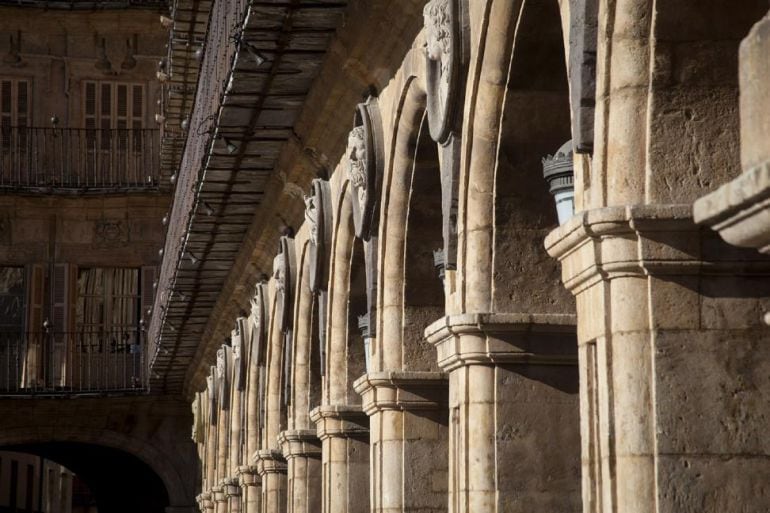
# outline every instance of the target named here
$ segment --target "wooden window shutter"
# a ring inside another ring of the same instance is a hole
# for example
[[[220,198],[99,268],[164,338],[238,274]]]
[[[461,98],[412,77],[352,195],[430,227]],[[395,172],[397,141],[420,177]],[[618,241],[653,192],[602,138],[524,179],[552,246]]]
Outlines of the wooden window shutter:
[[[85,126],[86,129],[96,129],[96,82],[89,81],[84,84],[84,95],[83,110]]]
[[[12,83],[8,80],[0,81],[0,131],[2,131],[2,143],[4,147],[9,147],[11,143],[11,136],[9,128],[12,126]]]
[[[42,373],[43,326],[45,311],[45,292],[46,286],[45,266],[38,264],[28,264],[27,269],[27,291],[26,295],[27,313],[26,323],[27,341],[26,354],[22,357],[23,365],[20,387],[33,387],[41,380]]]
[[[76,280],[76,270],[75,266],[65,263],[54,264],[52,284],[52,311],[51,322],[53,326],[53,330],[57,332],[70,332],[74,330],[74,322],[73,308],[74,304],[73,297]]]
[[[154,293],[153,284],[156,280],[157,272],[157,268],[153,266],[145,266],[141,268],[140,294],[141,302],[140,319],[145,319],[146,322],[149,319],[148,310],[152,308],[154,301]]]
[[[25,80],[19,80],[16,84],[17,88],[16,95],[16,120],[15,125],[21,127],[27,127],[29,124],[30,104],[29,99],[29,83]]]

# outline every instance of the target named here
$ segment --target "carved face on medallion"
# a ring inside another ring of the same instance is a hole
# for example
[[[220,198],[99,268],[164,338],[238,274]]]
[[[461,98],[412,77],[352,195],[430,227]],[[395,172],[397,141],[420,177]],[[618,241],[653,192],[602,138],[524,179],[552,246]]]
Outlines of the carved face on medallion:
[[[365,140],[365,134],[363,126],[356,126],[349,134],[347,149],[348,163],[348,177],[357,195],[359,207],[364,208],[367,198],[367,152]]]
[[[286,293],[286,286],[285,263],[285,256],[281,253],[275,257],[273,265],[273,277],[275,280],[276,288],[279,293],[284,294]]]
[[[226,354],[224,348],[217,349],[217,361],[216,374],[217,380],[222,381],[225,379],[226,367]]]
[[[304,201],[306,206],[305,213],[305,219],[309,226],[310,236],[310,240],[313,245],[317,246],[319,241],[318,234],[318,222],[319,210],[317,205],[315,196],[311,195],[312,196],[304,196]]]
[[[450,46],[451,40],[451,20],[449,12],[448,0],[431,0],[425,7],[423,12],[426,35],[427,54],[429,59],[442,62],[442,72],[444,64],[451,52]]]

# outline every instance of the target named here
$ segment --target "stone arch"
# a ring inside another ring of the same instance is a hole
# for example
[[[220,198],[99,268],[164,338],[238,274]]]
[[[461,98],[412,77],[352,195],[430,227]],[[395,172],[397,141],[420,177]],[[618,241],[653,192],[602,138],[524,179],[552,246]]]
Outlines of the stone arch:
[[[313,356],[317,351],[318,313],[314,296],[310,288],[310,241],[298,238],[297,245],[298,252],[294,312],[294,321],[292,361],[290,363],[291,374],[283,379],[292,381],[288,420],[288,429],[295,430],[310,429],[309,411],[318,404],[320,379],[317,367],[312,366]]]
[[[379,370],[403,369],[416,370],[436,370],[434,351],[422,338],[422,331],[428,324],[444,314],[444,294],[433,263],[432,251],[442,247],[441,203],[441,185],[437,150],[428,133],[426,110],[427,102],[423,81],[418,77],[419,69],[406,68],[403,77],[403,85],[394,110],[390,138],[388,164],[383,182],[380,241],[378,307],[379,319],[377,351],[373,353],[374,369]],[[417,237],[418,226],[413,222],[419,217],[428,224],[423,237]],[[413,318],[420,310],[425,319]],[[414,208],[417,202],[424,202],[419,209]],[[410,220],[410,215],[416,212],[415,217]]]
[[[33,451],[35,447],[43,444],[72,443],[114,449],[135,457],[145,464],[159,477],[166,489],[170,506],[191,506],[194,502],[193,496],[197,485],[196,480],[189,478],[197,476],[196,472],[188,475],[189,469],[179,468],[172,463],[177,459],[162,448],[157,447],[147,440],[126,435],[115,431],[79,426],[72,428],[61,426],[37,426],[33,431],[27,428],[3,429],[0,438],[0,447],[7,448],[22,447],[28,452]],[[58,462],[66,465],[66,462]]]
[[[366,371],[366,357],[363,340],[358,329],[357,316],[365,314],[367,308],[365,267],[362,241],[355,236],[350,182],[346,178],[341,184],[335,205],[329,279],[329,308],[327,328],[327,345],[325,369],[324,403],[353,405],[361,402],[360,396],[353,390],[353,382]]]

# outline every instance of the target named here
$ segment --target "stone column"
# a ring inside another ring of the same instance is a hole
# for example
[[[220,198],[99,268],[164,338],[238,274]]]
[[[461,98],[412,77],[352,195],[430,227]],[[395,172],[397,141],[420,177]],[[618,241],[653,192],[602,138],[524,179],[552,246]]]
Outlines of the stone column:
[[[227,509],[228,513],[241,513],[241,490],[237,476],[236,478],[229,478],[225,480],[223,486],[225,495],[226,495],[228,507]]]
[[[261,481],[257,467],[253,465],[239,467],[238,472],[238,481],[241,488],[241,507],[243,513],[261,513]]]
[[[322,443],[322,506],[321,513],[366,513],[370,512],[369,503],[370,488],[369,477],[369,418],[358,405],[323,405],[311,411],[311,420],[317,425],[317,435]]]
[[[439,366],[449,374],[449,513],[459,513],[576,512],[580,511],[577,375],[574,316],[563,314],[457,314],[437,321],[426,329],[426,337],[437,349]]]
[[[287,497],[287,464],[281,453],[275,450],[259,450],[256,455],[257,470],[261,478],[262,486],[262,513],[283,513],[286,511]]]
[[[209,490],[202,493],[198,496],[200,508],[202,513],[214,513],[215,507],[213,496],[213,491]]]
[[[547,251],[561,261],[563,282],[576,296],[579,346],[583,500],[585,513],[657,513],[667,511],[767,511],[770,506],[770,490],[766,485],[770,472],[770,442],[766,436],[769,408],[765,399],[770,388],[770,335],[760,323],[761,313],[770,308],[770,261],[749,250],[738,250],[722,242],[717,235],[693,224],[690,204],[612,207],[581,212],[546,238]]]
[[[317,513],[321,497],[321,442],[315,430],[288,430],[280,433],[278,439],[284,457],[287,461],[288,488],[287,507],[287,513]]]
[[[214,509],[215,513],[227,513],[227,509],[228,503],[227,496],[225,492],[224,486],[220,485],[212,488],[211,493],[214,505]]]
[[[383,371],[365,374],[354,383],[355,390],[363,397],[363,409],[370,417],[370,446],[372,490],[371,511],[379,513],[428,512],[446,511],[447,449],[447,376],[438,372],[394,371]]]

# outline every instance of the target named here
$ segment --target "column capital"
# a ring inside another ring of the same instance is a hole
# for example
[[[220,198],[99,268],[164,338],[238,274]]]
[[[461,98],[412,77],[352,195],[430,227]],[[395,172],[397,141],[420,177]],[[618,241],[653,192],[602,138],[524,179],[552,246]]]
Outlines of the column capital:
[[[364,374],[354,382],[354,388],[363,398],[363,410],[370,416],[377,412],[385,410],[411,411],[420,410],[434,410],[446,408],[448,400],[448,376],[442,372],[383,371]]]
[[[226,478],[221,481],[220,485],[226,498],[240,496],[241,492],[239,484],[239,481],[237,477],[229,477],[231,478]]]
[[[263,477],[267,474],[275,473],[284,474],[287,472],[287,463],[281,452],[277,450],[260,450],[255,453],[253,459],[256,463],[258,474]]]
[[[242,488],[250,486],[257,486],[261,484],[261,479],[256,465],[247,465],[238,467],[237,472],[237,478],[239,486]]]
[[[463,366],[473,365],[531,364],[548,365],[577,365],[576,347],[574,341],[576,329],[576,316],[571,314],[504,313],[466,313],[444,317],[429,325],[425,331],[425,338],[437,348],[439,367],[448,372]]]
[[[278,442],[281,448],[284,457],[287,461],[295,457],[320,457],[321,453],[321,443],[316,430],[286,430],[278,434]]]
[[[223,486],[216,486],[211,488],[211,496],[214,503],[227,502],[227,497]]]
[[[201,512],[204,512],[208,510],[214,509],[214,503],[212,499],[212,494],[209,490],[205,492],[203,492],[196,497],[196,499],[199,505]]]
[[[331,437],[352,438],[368,438],[369,430],[369,420],[367,415],[362,409],[361,405],[322,405],[311,410],[310,415],[311,421],[315,423],[317,428],[317,435],[319,439],[324,440]]]

